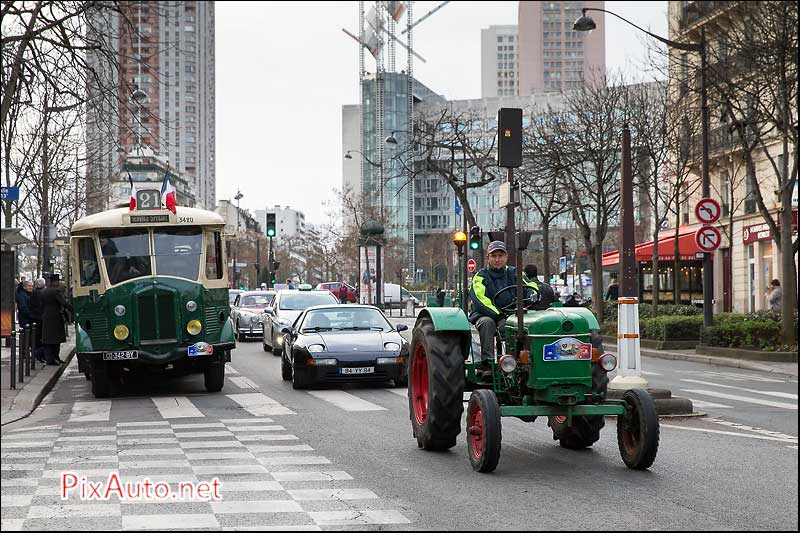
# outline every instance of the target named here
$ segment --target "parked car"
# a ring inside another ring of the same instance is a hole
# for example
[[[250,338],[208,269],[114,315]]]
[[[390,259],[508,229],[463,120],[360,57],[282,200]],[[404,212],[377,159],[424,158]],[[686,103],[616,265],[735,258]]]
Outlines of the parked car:
[[[301,289],[286,289],[278,291],[271,306],[265,308],[260,317],[263,331],[262,345],[263,351],[272,351],[274,356],[282,356],[284,343],[284,335],[282,329],[291,326],[302,312],[307,308],[316,305],[338,305],[340,301],[328,290],[312,290],[311,285],[303,285]]]
[[[237,295],[231,310],[231,316],[234,326],[234,330],[238,341],[243,342],[248,337],[257,337],[263,335],[263,328],[260,318],[262,313],[272,302],[276,293],[273,291],[244,291]]]
[[[391,283],[384,283],[384,292],[382,296],[384,303],[384,307],[392,307],[397,308],[404,307],[409,298],[416,306],[420,305],[418,299],[412,295],[404,288],[399,285]]]
[[[317,285],[315,289],[322,290],[328,290],[336,296],[341,303],[357,302],[357,297],[356,288],[349,285],[349,284],[342,282],[325,282]]]
[[[380,381],[393,381],[396,386],[407,386],[408,342],[398,333],[409,328],[405,325],[393,327],[381,310],[373,306],[359,305],[340,306],[321,305],[308,308],[302,312],[293,326],[281,329],[286,337],[285,348],[282,358],[282,379],[291,380],[295,390],[327,382]]]

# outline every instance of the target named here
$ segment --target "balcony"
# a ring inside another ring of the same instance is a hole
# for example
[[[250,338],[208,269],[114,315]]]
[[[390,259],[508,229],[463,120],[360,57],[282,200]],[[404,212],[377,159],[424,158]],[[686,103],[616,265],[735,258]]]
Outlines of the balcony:
[[[733,3],[729,1],[692,1],[687,3],[682,7],[679,22],[679,28],[681,32],[685,31],[693,26],[699,21],[715,12],[719,11],[730,6]]]

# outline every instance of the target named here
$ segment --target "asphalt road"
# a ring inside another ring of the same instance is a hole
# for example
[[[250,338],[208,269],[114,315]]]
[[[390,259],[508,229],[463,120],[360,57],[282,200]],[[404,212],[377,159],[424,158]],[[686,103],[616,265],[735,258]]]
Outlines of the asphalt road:
[[[659,454],[651,470],[642,472],[626,469],[618,453],[614,418],[608,419],[599,442],[591,449],[578,452],[562,449],[554,442],[544,420],[529,423],[504,418],[502,454],[496,472],[482,475],[471,470],[463,432],[456,447],[446,453],[420,451],[412,437],[405,389],[393,389],[389,383],[296,391],[280,378],[280,359],[262,351],[258,341],[239,343],[222,393],[205,394],[200,375],[166,382],[152,381],[107,402],[97,402],[89,394],[89,383],[70,369],[41,407],[28,419],[3,428],[3,530],[21,527],[134,527],[153,523],[163,527],[177,513],[189,517],[173,523],[217,527],[292,526],[303,528],[474,530],[513,529],[667,529],[671,530],[798,529],[797,382],[759,373],[683,362],[646,360],[644,366],[652,385],[703,402],[709,417],[662,420]],[[81,516],[51,494],[53,474],[69,452],[68,430],[101,437],[116,430],[116,444],[105,450],[84,447],[74,469],[103,467],[98,458],[119,466],[121,476],[134,472],[122,461],[129,453],[184,453],[174,465],[154,461],[148,475],[208,475],[235,463],[223,481],[242,490],[242,483],[276,483],[266,491],[224,493],[229,504],[127,504],[99,509],[100,517]],[[247,422],[258,416],[272,420],[279,429],[255,434],[256,443],[290,446],[272,449],[254,446],[234,422]],[[128,427],[166,428],[164,442],[127,441],[121,433]],[[220,430],[197,429],[197,436],[184,433],[183,423],[226,426]],[[770,401],[783,406],[755,403],[718,394]],[[237,455],[234,450],[243,444],[248,453]],[[271,434],[288,440],[263,441]],[[209,454],[193,454],[196,445]],[[216,449],[224,459],[213,460]],[[51,437],[32,438],[50,431]]]

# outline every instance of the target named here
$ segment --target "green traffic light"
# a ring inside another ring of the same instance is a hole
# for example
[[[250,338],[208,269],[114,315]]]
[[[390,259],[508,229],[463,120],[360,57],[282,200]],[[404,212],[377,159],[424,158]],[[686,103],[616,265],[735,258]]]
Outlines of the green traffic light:
[[[470,249],[472,250],[476,250],[480,249],[480,243],[478,242],[473,241],[471,242],[470,243]]]
[[[274,237],[275,235],[275,230],[271,228],[269,228],[266,233],[268,237]]]

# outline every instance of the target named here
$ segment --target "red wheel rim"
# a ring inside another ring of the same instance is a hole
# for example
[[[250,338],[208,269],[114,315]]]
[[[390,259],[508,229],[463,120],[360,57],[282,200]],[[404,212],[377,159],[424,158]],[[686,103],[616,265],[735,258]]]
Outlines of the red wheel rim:
[[[567,417],[562,415],[555,415],[554,418],[555,422],[559,423],[557,424],[562,424],[566,423],[567,419]]]
[[[472,454],[476,459],[480,459],[482,456],[484,444],[484,424],[482,411],[479,405],[476,403],[470,413],[468,425],[470,450]]]
[[[418,425],[424,424],[427,415],[429,391],[427,356],[424,347],[420,344],[416,349],[413,356],[412,375],[412,389],[413,397],[412,399],[415,419]]]

